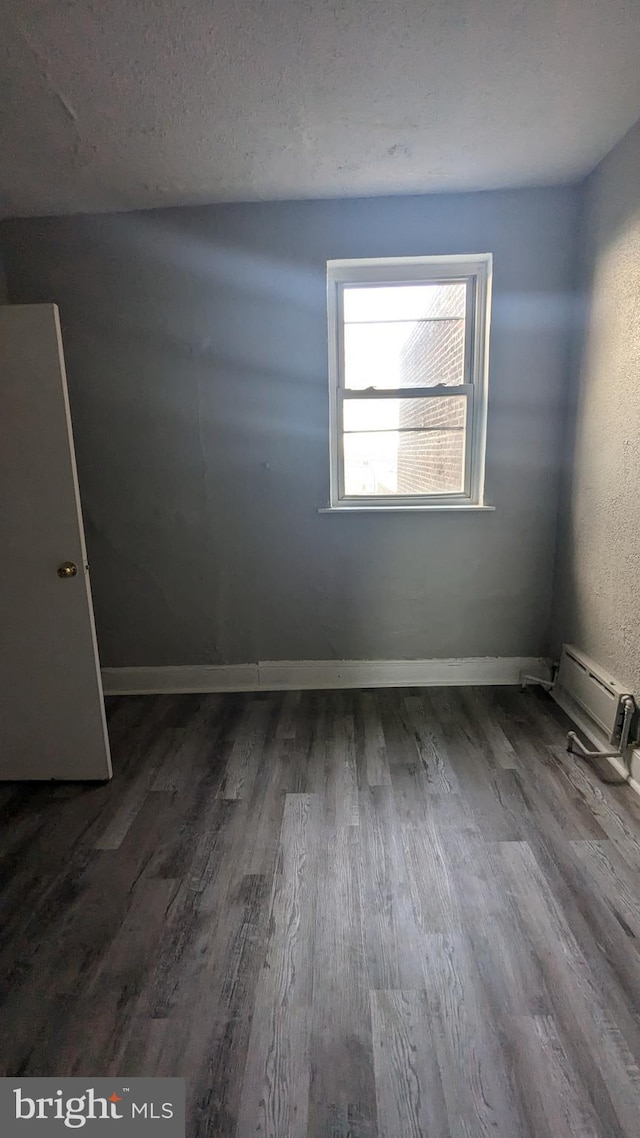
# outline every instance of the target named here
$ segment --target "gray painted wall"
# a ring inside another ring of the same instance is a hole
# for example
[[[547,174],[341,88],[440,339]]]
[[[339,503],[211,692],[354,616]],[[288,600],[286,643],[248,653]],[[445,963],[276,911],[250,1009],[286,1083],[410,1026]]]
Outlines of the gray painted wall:
[[[581,228],[582,278],[586,320],[569,421],[573,424],[568,449],[568,464],[560,519],[553,638],[556,652],[563,641],[574,643],[608,669],[623,684],[640,696],[640,590],[637,583],[640,564],[640,123],[614,149],[587,181],[584,219]]]
[[[567,369],[577,192],[566,188],[466,195],[235,205],[111,216],[12,222],[0,227],[13,302],[56,301],[61,312],[102,663],[111,666],[241,662],[259,659],[394,658],[541,654],[547,652],[558,493],[561,420]],[[487,495],[495,513],[329,516],[316,513],[328,496],[325,264],[327,258],[487,251],[495,255],[487,477]]]

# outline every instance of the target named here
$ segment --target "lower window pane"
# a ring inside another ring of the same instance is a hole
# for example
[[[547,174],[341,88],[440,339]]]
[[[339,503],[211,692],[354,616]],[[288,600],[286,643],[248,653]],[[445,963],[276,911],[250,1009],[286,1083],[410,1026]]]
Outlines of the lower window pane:
[[[460,429],[444,429],[440,430],[371,431],[346,433],[343,436],[344,454],[344,492],[347,497],[368,496],[419,495],[461,493],[464,489],[464,465],[465,431]]]

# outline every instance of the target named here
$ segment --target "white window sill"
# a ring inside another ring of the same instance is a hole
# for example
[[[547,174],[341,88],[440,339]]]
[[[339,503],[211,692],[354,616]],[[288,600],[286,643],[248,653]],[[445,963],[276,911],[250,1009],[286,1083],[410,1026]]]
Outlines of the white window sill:
[[[497,508],[492,505],[466,504],[462,505],[444,504],[428,505],[345,505],[320,507],[317,512],[321,514],[386,513],[449,512],[453,513],[466,512],[493,512]]]

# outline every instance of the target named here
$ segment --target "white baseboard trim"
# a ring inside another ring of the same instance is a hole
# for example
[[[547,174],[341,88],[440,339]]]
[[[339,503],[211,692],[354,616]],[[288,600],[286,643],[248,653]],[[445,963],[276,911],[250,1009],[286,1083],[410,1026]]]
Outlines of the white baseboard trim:
[[[630,788],[634,790],[636,794],[640,795],[640,749],[635,748],[630,753],[629,766],[627,767],[621,758],[614,757],[610,757],[607,761],[616,771],[619,775],[625,779]]]
[[[640,748],[632,748],[630,757],[628,783],[635,792],[640,795]]]
[[[252,664],[106,668],[102,669],[104,695],[208,693],[373,687],[423,686],[518,685],[521,671],[545,676],[549,674],[546,662],[542,658],[520,657],[481,657],[475,658],[418,660],[368,660],[269,661]]]

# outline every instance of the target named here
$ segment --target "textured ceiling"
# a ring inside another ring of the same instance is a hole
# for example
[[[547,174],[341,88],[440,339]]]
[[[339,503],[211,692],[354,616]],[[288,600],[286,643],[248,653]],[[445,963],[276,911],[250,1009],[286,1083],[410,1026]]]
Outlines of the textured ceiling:
[[[474,189],[568,181],[587,172],[640,115],[640,0],[260,0],[0,0],[0,212],[7,215],[93,211],[213,201]]]

